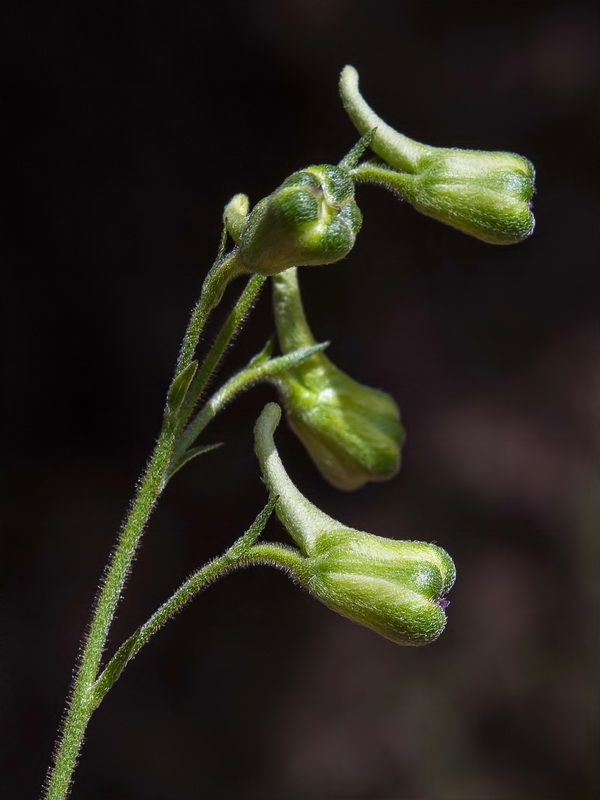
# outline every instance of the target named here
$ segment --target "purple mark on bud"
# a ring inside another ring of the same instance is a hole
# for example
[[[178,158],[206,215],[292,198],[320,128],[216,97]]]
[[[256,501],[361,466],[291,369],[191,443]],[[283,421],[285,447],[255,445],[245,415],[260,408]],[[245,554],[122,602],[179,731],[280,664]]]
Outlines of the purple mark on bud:
[[[447,608],[450,603],[449,599],[443,598],[437,598],[435,602],[443,610]]]

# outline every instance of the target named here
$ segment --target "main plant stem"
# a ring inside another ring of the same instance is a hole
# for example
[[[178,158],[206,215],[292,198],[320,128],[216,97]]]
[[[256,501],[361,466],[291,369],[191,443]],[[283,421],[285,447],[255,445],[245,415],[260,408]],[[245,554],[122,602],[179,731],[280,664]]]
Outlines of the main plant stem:
[[[84,644],[62,731],[62,735],[57,747],[54,766],[49,778],[46,796],[47,800],[61,800],[67,796],[87,725],[95,707],[93,688],[111,623],[128,575],[132,561],[147,521],[161,492],[174,447],[173,431],[165,428],[159,438],[116,546],[104,577]]]
[[[55,751],[54,765],[49,772],[45,800],[63,800],[68,796],[73,774],[82,745],[86,728],[97,703],[94,688],[110,626],[144,530],[154,507],[168,479],[169,469],[176,442],[181,432],[182,422],[166,416],[161,433],[137,491],[119,538],[105,571],[83,646],[64,721]],[[219,303],[225,284],[236,272],[235,256],[217,260],[207,276],[198,302],[193,312],[181,346],[174,379],[189,365],[210,312]]]

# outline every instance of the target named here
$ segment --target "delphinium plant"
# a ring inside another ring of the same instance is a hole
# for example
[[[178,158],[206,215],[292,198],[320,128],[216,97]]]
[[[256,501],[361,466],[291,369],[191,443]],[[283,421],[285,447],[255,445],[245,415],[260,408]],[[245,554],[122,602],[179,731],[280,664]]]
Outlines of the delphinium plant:
[[[368,482],[392,479],[399,470],[404,433],[396,401],[386,392],[359,383],[331,362],[324,352],[328,344],[316,342],[308,324],[301,299],[298,268],[335,264],[351,252],[363,220],[355,198],[356,184],[373,183],[391,191],[419,211],[491,244],[512,244],[530,235],[535,224],[531,210],[534,172],[531,162],[515,154],[434,147],[416,142],[391,128],[370,108],[359,93],[357,71],[348,65],[341,74],[340,91],[344,107],[362,137],[338,165],[313,165],[294,173],[251,209],[248,197],[239,193],[225,206],[220,251],[205,279],[182,342],[166,400],[160,433],[106,566],[85,636],[44,792],[46,800],[67,798],[89,720],[128,664],[155,633],[210,583],[235,569],[265,563],[284,570],[298,584],[331,609],[402,645],[424,645],[437,639],[446,624],[447,595],[455,580],[455,567],[449,554],[436,544],[390,539],[354,529],[322,512],[294,486],[278,454],[273,437],[282,413],[325,479],[340,490],[356,490]],[[268,403],[254,429],[255,451],[266,489],[266,503],[248,530],[221,555],[199,568],[160,607],[111,654],[106,654],[107,637],[145,528],[166,484],[190,461],[205,455],[216,446],[202,442],[207,426],[247,386],[263,381],[273,383],[280,404]],[[274,320],[280,354],[272,339],[248,364],[205,399],[204,392],[268,278],[272,283]],[[229,282],[245,275],[246,284],[210,347],[198,348],[206,321],[218,305]],[[289,535],[290,544],[260,541],[261,533],[274,510]]]

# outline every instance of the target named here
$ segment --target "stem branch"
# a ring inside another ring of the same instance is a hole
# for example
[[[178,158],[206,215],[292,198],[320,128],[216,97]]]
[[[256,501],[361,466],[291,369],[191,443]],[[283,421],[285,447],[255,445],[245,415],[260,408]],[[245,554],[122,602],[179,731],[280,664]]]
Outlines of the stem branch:
[[[93,698],[94,708],[98,706],[108,691],[120,676],[126,666],[158,630],[171,619],[201,591],[218,578],[237,568],[253,562],[247,560],[246,555],[264,528],[275,506],[276,498],[272,496],[267,504],[257,517],[249,530],[223,554],[209,562],[189,577],[158,610],[121,645],[96,682],[93,688]]]
[[[218,391],[213,394],[202,408],[189,424],[179,440],[174,453],[170,476],[179,468],[181,458],[213,418],[239,393],[258,381],[273,378],[280,372],[302,363],[313,355],[322,351],[329,345],[325,342],[299,348],[282,356],[270,359],[254,366],[248,366],[230,378]]]
[[[180,423],[185,424],[189,418],[213,373],[218,366],[225,351],[244,321],[266,279],[263,275],[253,275],[248,282],[244,290],[221,329],[215,341],[194,378],[187,394],[180,413]]]
[[[236,248],[227,255],[216,261],[204,280],[200,297],[192,313],[180,350],[175,372],[176,376],[188,366],[192,359],[204,326],[212,310],[220,301],[227,283],[240,272],[241,267],[238,258]]]

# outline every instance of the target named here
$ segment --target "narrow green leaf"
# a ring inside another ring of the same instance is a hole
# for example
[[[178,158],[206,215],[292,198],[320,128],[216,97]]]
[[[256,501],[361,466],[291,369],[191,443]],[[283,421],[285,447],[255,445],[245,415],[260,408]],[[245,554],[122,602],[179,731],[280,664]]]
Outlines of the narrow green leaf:
[[[176,376],[172,383],[167,396],[166,407],[166,412],[170,414],[176,414],[184,400],[187,392],[196,372],[198,365],[198,361],[193,361]]]
[[[324,351],[331,343],[327,341],[313,345],[299,348],[284,355],[265,362],[259,367],[260,377],[272,376],[301,364],[313,356]]]
[[[119,648],[103,672],[93,686],[94,706],[98,706],[109,689],[118,679],[134,653],[140,636],[140,629],[138,628]]]
[[[263,531],[276,505],[278,499],[278,495],[270,495],[268,502],[247,531],[232,545],[227,554],[230,559],[234,561],[242,558],[254,544]]]
[[[187,463],[194,458],[198,456],[219,448],[225,443],[222,442],[194,447],[186,451],[175,461],[174,461],[169,472],[169,478],[173,475]]]
[[[255,367],[259,366],[268,360],[272,355],[274,349],[275,343],[275,337],[272,335],[266,343],[262,350],[252,358],[249,362],[247,366],[250,367]]]
[[[362,156],[371,143],[375,135],[376,129],[374,128],[365,133],[359,141],[339,163],[339,167],[349,170],[355,167]]]

